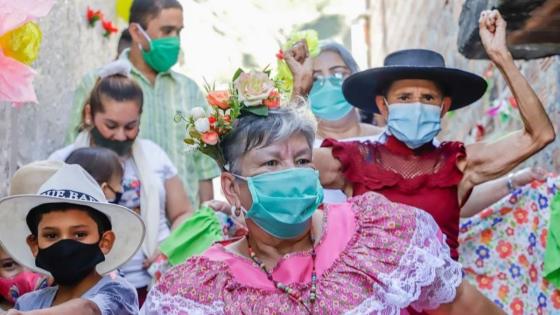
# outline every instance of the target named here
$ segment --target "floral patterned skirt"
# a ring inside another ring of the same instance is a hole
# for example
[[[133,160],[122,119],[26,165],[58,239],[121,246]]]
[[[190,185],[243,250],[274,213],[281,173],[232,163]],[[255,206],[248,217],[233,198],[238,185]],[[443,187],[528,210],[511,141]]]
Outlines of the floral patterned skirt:
[[[560,314],[560,291],[543,278],[544,257],[552,199],[560,187],[560,177],[553,176],[543,183],[534,182],[515,191],[476,216],[461,220],[460,231],[460,260],[463,265],[465,278],[485,295],[496,303],[508,314]]]

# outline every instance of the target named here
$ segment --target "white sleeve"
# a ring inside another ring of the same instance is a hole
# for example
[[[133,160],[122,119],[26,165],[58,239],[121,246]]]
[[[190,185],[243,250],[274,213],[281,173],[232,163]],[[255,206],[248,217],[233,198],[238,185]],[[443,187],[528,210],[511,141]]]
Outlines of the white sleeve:
[[[148,162],[153,167],[155,172],[161,177],[163,181],[167,180],[177,175],[178,173],[177,169],[170,159],[166,152],[157,144],[149,140],[141,139],[144,152]]]

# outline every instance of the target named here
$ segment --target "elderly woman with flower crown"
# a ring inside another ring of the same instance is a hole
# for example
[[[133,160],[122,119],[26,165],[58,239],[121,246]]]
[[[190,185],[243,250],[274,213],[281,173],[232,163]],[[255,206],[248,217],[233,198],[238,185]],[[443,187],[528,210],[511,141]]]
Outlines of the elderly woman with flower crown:
[[[444,237],[429,214],[412,207],[391,202],[379,194],[371,193],[350,199],[347,203],[322,205],[323,191],[312,163],[312,148],[315,127],[296,108],[280,107],[280,95],[266,73],[259,72],[243,73],[238,72],[229,91],[221,91],[222,106],[215,106],[212,113],[196,112],[185,118],[188,132],[186,144],[215,158],[222,167],[221,185],[235,218],[246,223],[248,235],[229,244],[216,244],[203,253],[170,270],[150,292],[141,314],[336,314],[344,313],[363,314],[402,314],[408,306],[434,314],[500,314],[498,308],[462,280],[461,266],[451,259]]]

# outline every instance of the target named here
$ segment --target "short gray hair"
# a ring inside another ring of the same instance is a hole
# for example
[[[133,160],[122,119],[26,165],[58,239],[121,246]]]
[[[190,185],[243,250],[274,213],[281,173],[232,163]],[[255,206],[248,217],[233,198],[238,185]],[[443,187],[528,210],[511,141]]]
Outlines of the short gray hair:
[[[315,136],[315,127],[313,121],[308,118],[305,114],[293,108],[279,108],[281,109],[271,110],[266,117],[252,115],[248,115],[238,118],[234,123],[232,131],[222,140],[221,147],[226,164],[224,167],[225,170],[239,174],[241,170],[239,168],[239,161],[245,154],[253,149],[258,148],[266,147],[274,143],[285,140],[294,135],[300,133],[305,137],[311,149],[312,148]]]
[[[342,45],[336,42],[332,41],[325,41],[320,43],[320,53],[328,51],[336,53],[339,55],[351,72],[352,74],[359,71],[359,67],[349,50]]]

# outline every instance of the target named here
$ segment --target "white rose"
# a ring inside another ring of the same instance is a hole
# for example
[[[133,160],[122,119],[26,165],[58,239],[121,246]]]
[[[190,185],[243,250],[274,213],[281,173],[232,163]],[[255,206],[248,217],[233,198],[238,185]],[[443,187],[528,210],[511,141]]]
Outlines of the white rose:
[[[194,125],[196,130],[200,133],[204,133],[210,130],[210,124],[208,119],[206,118],[198,118],[200,119],[196,119]]]
[[[248,106],[257,106],[262,105],[263,100],[267,99],[274,88],[274,82],[268,78],[267,74],[263,72],[254,72],[243,73],[238,77],[234,83],[238,93],[238,100]]]
[[[201,107],[194,107],[191,111],[191,115],[195,121],[201,118],[207,117],[206,111]]]

